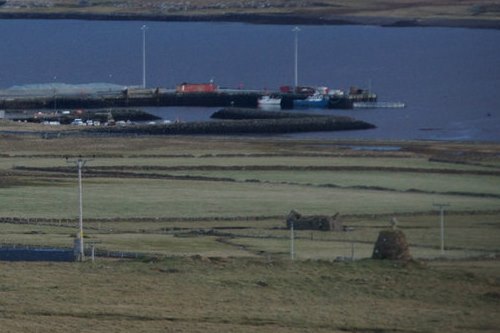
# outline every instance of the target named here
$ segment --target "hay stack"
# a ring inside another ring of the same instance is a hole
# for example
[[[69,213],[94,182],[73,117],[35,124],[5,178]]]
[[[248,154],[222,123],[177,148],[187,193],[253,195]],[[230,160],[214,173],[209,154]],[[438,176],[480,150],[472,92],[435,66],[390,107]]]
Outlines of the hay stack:
[[[409,250],[409,246],[407,242],[406,238],[404,234],[401,230],[384,230],[379,233],[379,235],[375,245],[372,257],[374,259],[404,260],[410,260],[411,256]]]

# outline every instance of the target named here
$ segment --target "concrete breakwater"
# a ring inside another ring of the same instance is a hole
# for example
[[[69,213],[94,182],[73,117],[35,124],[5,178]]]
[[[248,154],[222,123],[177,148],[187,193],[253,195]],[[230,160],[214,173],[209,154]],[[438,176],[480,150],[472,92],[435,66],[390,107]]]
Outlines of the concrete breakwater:
[[[182,122],[158,125],[144,125],[117,127],[86,128],[82,131],[89,134],[103,135],[101,134],[118,135],[130,134],[139,135],[174,135],[197,134],[217,135],[236,134],[273,134],[299,132],[328,131],[357,130],[376,128],[373,124],[368,123],[348,117],[341,117],[309,114],[303,113],[299,114],[286,112],[272,112],[247,109],[228,108],[219,111],[212,117],[225,120],[219,120],[200,122]]]
[[[11,96],[0,98],[0,109],[55,109],[102,108],[156,106],[191,106],[214,107],[234,106],[245,107],[257,107],[257,101],[261,94],[250,92],[221,92],[199,93],[177,93],[172,91],[164,92],[157,90],[150,90],[146,90],[127,92],[114,92],[106,94],[98,94],[80,95],[72,94],[45,96]]]

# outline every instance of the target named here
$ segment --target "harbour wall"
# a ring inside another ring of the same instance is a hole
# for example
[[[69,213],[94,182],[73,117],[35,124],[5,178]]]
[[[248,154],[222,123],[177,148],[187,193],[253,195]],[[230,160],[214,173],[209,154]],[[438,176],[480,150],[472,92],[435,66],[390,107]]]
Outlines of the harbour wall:
[[[49,96],[10,96],[0,97],[0,109],[7,110],[32,109],[74,109],[83,108],[90,109],[94,108],[151,107],[185,106],[198,107],[233,107],[256,108],[258,99],[266,93],[261,92],[239,91],[226,92],[222,91],[214,92],[181,93],[175,92],[159,92],[154,90],[143,93],[135,93],[119,92],[112,94],[77,95]],[[347,96],[331,97],[328,108],[351,109],[354,101],[374,101],[377,97],[346,95]],[[292,109],[294,99],[305,99],[307,95],[285,93],[271,93],[282,98],[282,109]]]

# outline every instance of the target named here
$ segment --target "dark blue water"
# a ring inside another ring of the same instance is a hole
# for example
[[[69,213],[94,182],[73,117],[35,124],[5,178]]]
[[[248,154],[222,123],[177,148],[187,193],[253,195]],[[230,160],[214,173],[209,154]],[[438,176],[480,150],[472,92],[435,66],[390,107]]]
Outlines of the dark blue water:
[[[299,134],[303,137],[394,139],[431,139],[500,141],[500,31],[440,28],[390,28],[351,26],[303,26],[299,36],[299,84],[328,86],[332,88],[347,89],[351,86],[370,87],[378,94],[381,101],[404,101],[408,106],[404,109],[392,109],[337,111],[317,111],[335,114],[350,115],[373,123],[379,127],[375,130],[329,133]],[[0,89],[22,84],[55,82],[74,83],[107,82],[123,85],[140,85],[142,81],[142,25],[147,23],[147,86],[173,87],[182,82],[206,82],[212,79],[221,86],[277,89],[280,85],[293,84],[294,40],[291,26],[253,25],[233,23],[191,23],[13,20],[0,20]],[[206,119],[211,110],[195,109],[164,109],[152,110],[168,119],[174,118],[183,120]]]

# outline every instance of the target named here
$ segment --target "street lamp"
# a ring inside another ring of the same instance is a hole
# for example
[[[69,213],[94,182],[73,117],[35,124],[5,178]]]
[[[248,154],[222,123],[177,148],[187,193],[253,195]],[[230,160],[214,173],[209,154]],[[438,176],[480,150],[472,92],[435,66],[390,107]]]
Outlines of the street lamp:
[[[294,84],[296,88],[298,85],[298,33],[302,30],[297,26],[292,29],[295,35],[295,39],[294,60],[295,60],[294,65]]]
[[[57,108],[57,101],[56,97],[57,99],[56,93],[57,95],[56,81],[57,77],[55,75],[53,79],[54,83],[52,87],[53,88],[54,108],[54,113],[58,110],[56,110]]]
[[[141,28],[143,35],[143,39],[142,52],[143,57],[142,80],[142,87],[145,88],[146,88],[146,30],[149,28],[145,25],[144,24]]]
[[[53,97],[54,113],[58,112],[57,111],[57,97],[56,95],[57,91],[55,87],[53,89]]]

